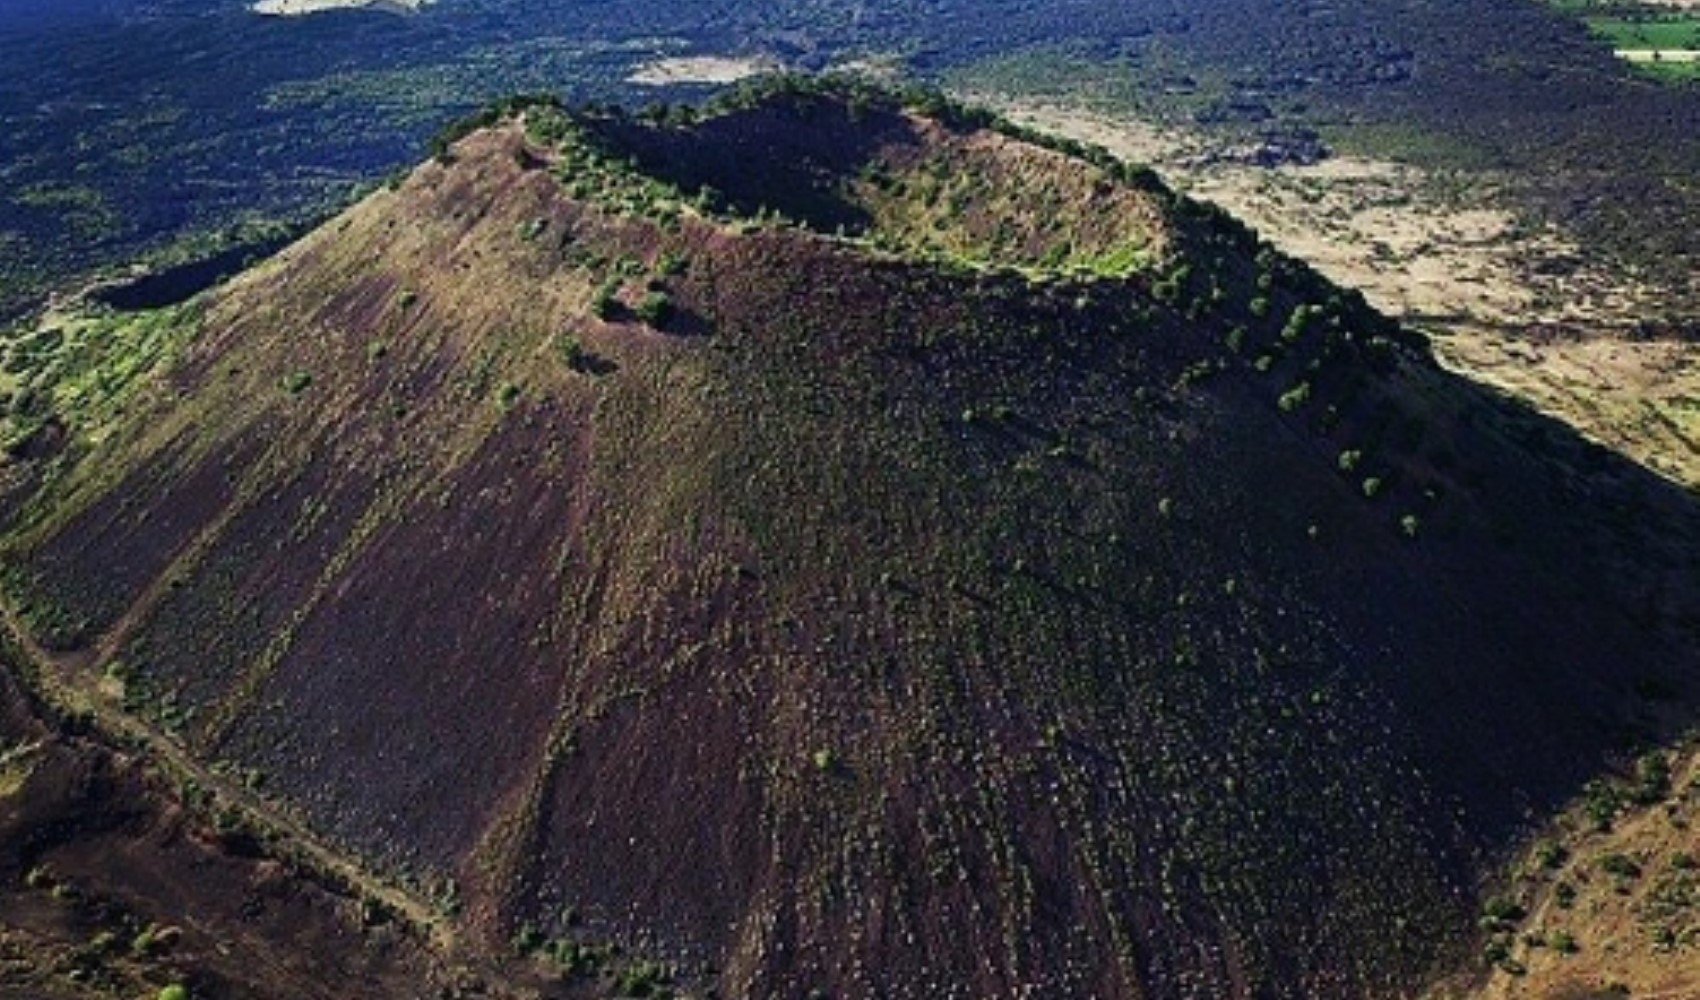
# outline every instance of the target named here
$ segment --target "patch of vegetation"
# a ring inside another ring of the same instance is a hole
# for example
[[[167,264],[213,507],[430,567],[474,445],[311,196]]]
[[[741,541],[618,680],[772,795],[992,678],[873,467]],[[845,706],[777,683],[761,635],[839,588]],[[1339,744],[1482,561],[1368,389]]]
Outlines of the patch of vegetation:
[[[139,313],[122,313],[99,307],[51,318],[38,326],[20,328],[3,335],[4,356],[0,363],[0,404],[5,410],[0,425],[5,450],[17,455],[54,423],[84,435],[98,434],[101,427],[122,416],[133,390],[151,374],[166,366],[198,328],[200,310],[192,305]]]
[[[1589,782],[1584,788],[1583,799],[1584,811],[1593,823],[1596,830],[1603,832],[1609,830],[1623,807],[1623,798],[1616,785],[1611,781],[1604,779],[1596,779]]]
[[[1602,857],[1599,862],[1600,871],[1624,879],[1634,879],[1639,877],[1642,871],[1640,865],[1630,857],[1622,853],[1611,853]]]
[[[675,308],[671,298],[663,291],[651,291],[643,297],[634,311],[637,318],[646,324],[658,328],[664,327],[673,316]]]
[[[660,998],[669,997],[673,994],[668,987],[671,977],[667,969],[658,963],[650,962],[640,962],[620,973],[616,981],[617,996],[639,998]]]
[[[475,132],[518,117],[529,110],[559,111],[562,105],[560,96],[552,94],[517,94],[491,103],[471,114],[458,119],[445,126],[430,138],[427,145],[430,155],[441,164],[453,163],[453,145]]]
[[[1301,382],[1281,395],[1278,400],[1278,406],[1284,412],[1292,412],[1303,406],[1310,401],[1312,394],[1311,384],[1307,382]]]
[[[617,296],[623,283],[617,278],[611,278],[597,287],[590,302],[590,311],[593,316],[604,321],[614,320],[617,316],[621,306]]]

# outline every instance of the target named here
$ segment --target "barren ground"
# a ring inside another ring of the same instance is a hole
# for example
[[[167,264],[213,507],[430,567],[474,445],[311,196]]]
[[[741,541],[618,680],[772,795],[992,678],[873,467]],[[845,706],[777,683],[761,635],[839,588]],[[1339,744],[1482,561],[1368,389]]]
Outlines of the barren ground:
[[[283,17],[300,16],[340,9],[378,9],[398,13],[415,12],[435,0],[259,0],[250,7],[257,14]]]
[[[683,84],[728,84],[777,69],[779,65],[766,57],[689,56],[657,59],[639,66],[628,78],[628,82],[646,86],[663,86]]]

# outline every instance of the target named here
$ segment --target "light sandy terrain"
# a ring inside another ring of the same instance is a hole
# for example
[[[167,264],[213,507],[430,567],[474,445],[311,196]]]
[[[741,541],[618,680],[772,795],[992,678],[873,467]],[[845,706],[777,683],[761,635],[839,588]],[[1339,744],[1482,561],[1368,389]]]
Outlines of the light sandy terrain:
[[[1680,63],[1700,62],[1700,50],[1684,49],[1624,49],[1615,51],[1615,55],[1630,62],[1641,63],[1663,62]]]
[[[1700,824],[1700,749],[1691,743],[1672,754],[1672,795],[1663,803],[1633,810],[1613,823],[1610,831],[1599,831],[1577,810],[1554,825],[1548,840],[1566,845],[1566,856],[1553,865],[1525,857],[1507,891],[1530,909],[1512,957],[1524,968],[1520,975],[1498,970],[1472,1000],[1537,1000],[1623,996],[1652,1000],[1691,1000],[1700,995]],[[1635,867],[1614,870],[1607,858],[1627,858]],[[1556,889],[1566,884],[1574,894],[1566,900]]]
[[[1499,181],[1490,176],[1439,177],[1402,164],[1341,156],[1312,165],[1266,168],[1224,157],[1205,138],[1054,105],[1001,103],[1000,109],[1014,121],[1103,146],[1122,158],[1152,164],[1171,184],[1232,211],[1288,253],[1308,261],[1332,279],[1362,290],[1375,306],[1429,332],[1442,363],[1509,392],[1674,480],[1700,488],[1700,344],[1626,336],[1658,301],[1657,292],[1589,263],[1586,253],[1555,231],[1529,228],[1504,207]]]
[[[399,13],[412,13],[435,0],[260,0],[249,8],[259,14],[269,16],[300,16],[340,9],[376,9]]]
[[[631,83],[648,86],[660,86],[680,84],[726,84],[779,69],[777,61],[764,57],[689,56],[657,59],[639,66],[626,80]]]
[[[1679,482],[1700,488],[1700,346],[1677,341],[1625,341],[1598,337],[1542,343],[1466,328],[1435,336],[1435,351],[1445,364],[1527,400],[1540,410],[1563,418],[1594,439]]]
[[[828,68],[829,73],[843,74],[888,84],[896,84],[901,82],[905,72],[905,62],[900,54],[877,54],[864,56],[836,63]]]

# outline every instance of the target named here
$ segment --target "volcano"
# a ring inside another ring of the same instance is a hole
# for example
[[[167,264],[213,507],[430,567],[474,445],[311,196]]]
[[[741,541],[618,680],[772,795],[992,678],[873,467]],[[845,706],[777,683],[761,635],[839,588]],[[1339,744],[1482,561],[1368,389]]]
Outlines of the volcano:
[[[117,332],[5,469],[5,585],[35,670],[145,728],[431,910],[463,948],[524,956],[549,970],[549,991],[773,997],[1400,997],[1479,959],[1477,917],[1497,871],[1538,823],[1680,712],[1694,674],[1700,522],[1691,496],[1520,405],[1438,368],[1424,342],[1219,212],[1094,149],[1049,140],[930,96],[787,78],[748,87],[708,108],[627,113],[516,99],[443,138],[434,158],[262,264],[182,308],[102,320]]]

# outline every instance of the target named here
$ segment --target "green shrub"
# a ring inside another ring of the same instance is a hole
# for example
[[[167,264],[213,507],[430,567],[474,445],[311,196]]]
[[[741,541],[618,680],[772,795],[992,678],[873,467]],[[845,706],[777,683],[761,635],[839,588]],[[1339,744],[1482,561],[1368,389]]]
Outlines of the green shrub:
[[[651,997],[663,992],[663,988],[668,978],[666,970],[661,966],[652,962],[641,962],[622,972],[616,984],[618,995],[625,997]]]
[[[571,368],[580,371],[588,359],[588,353],[577,336],[572,334],[562,334],[557,341],[557,349],[563,361]]]
[[[514,935],[511,943],[514,951],[518,954],[525,955],[532,954],[542,947],[544,940],[540,932],[533,926],[525,923]]]
[[[610,279],[599,286],[593,295],[590,305],[590,309],[593,315],[599,319],[608,320],[615,315],[617,304],[617,297],[621,284],[618,279]]]
[[[1599,862],[1600,869],[1608,874],[1627,879],[1639,878],[1642,869],[1634,860],[1621,853],[1612,853],[1601,858]]]
[[[1338,459],[1338,467],[1343,472],[1350,472],[1356,469],[1361,462],[1362,454],[1361,450],[1349,449],[1341,452]]]
[[[640,320],[651,326],[659,327],[665,324],[673,315],[674,307],[670,298],[663,292],[656,291],[648,294],[642,299],[636,309],[636,314]]]
[[[295,371],[284,377],[282,384],[283,389],[290,395],[299,395],[311,386],[313,379],[310,373],[303,371]]]
[[[1663,801],[1671,793],[1671,773],[1669,761],[1662,754],[1652,753],[1640,758],[1636,765],[1636,780],[1630,796],[1635,803],[1642,805],[1653,805]]]
[[[1278,402],[1279,408],[1284,412],[1291,412],[1303,406],[1311,399],[1312,391],[1310,383],[1306,381],[1298,384],[1280,396]]]
[[[1596,778],[1584,786],[1584,810],[1594,824],[1596,830],[1603,832],[1610,829],[1615,818],[1622,807],[1622,799],[1617,789],[1609,782]]]
[[[1362,484],[1362,491],[1365,497],[1373,499],[1381,493],[1385,484],[1382,479],[1378,477],[1367,477]]]
[[[190,1000],[190,994],[186,986],[179,984],[171,984],[161,989],[157,995],[157,1000]]]
[[[1505,924],[1514,923],[1523,919],[1526,915],[1526,909],[1516,900],[1509,897],[1500,896],[1491,898],[1483,905],[1483,915],[1489,920],[1496,923]]]
[[[152,954],[158,949],[157,932],[157,927],[150,925],[132,939],[130,951],[137,957],[145,957]]]
[[[1293,343],[1300,339],[1307,330],[1313,317],[1317,314],[1316,308],[1308,305],[1301,305],[1296,307],[1283,328],[1281,335],[1282,340],[1289,343]]]

